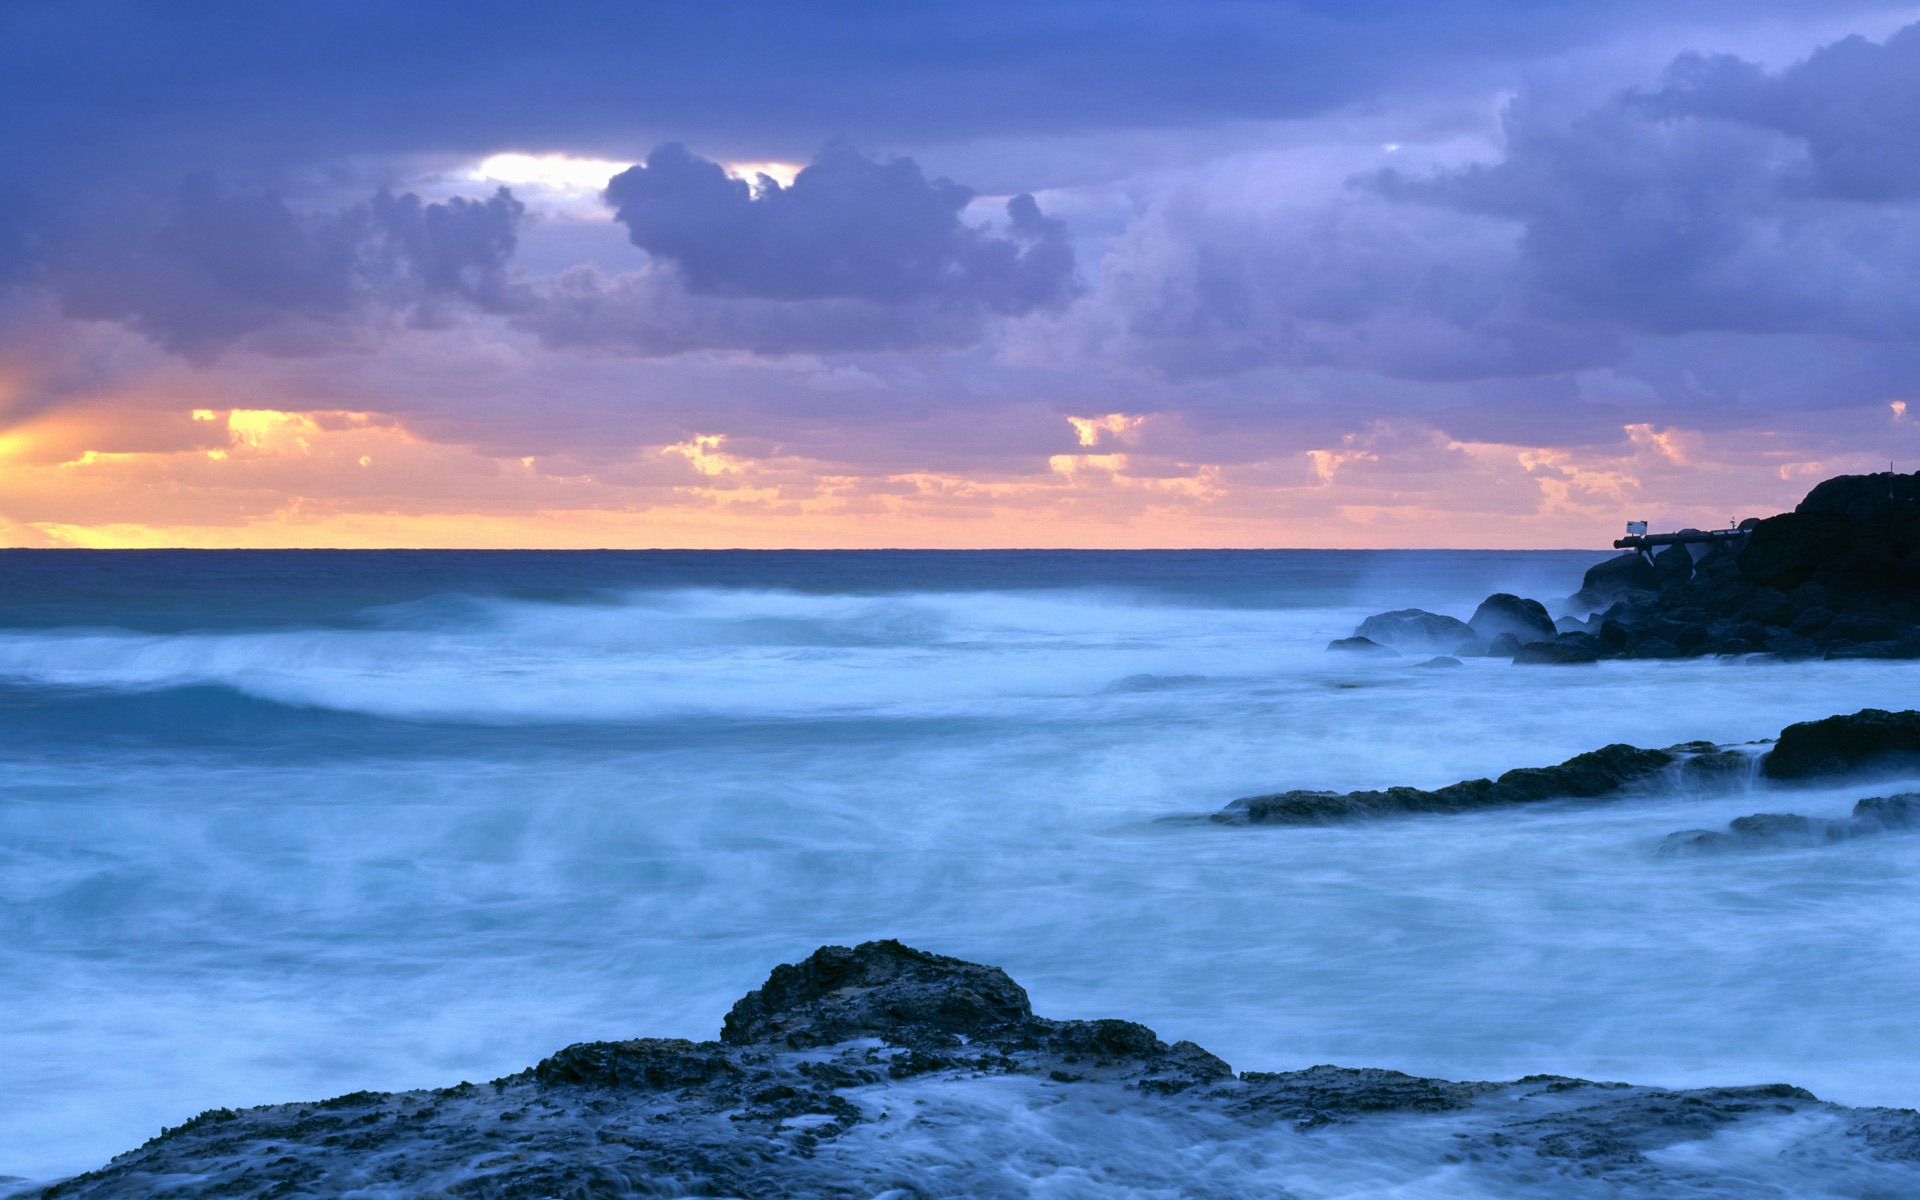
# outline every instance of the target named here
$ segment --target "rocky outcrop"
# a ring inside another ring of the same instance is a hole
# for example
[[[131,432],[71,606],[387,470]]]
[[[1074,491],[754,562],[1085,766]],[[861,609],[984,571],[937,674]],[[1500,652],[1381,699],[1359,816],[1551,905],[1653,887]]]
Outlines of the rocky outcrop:
[[[1757,814],[1733,820],[1725,832],[1693,829],[1668,835],[1658,850],[1664,856],[1818,847],[1864,837],[1920,829],[1920,792],[1902,794],[1864,799],[1856,804],[1850,816],[1843,818],[1818,818],[1792,814]]]
[[[1920,763],[1920,712],[1867,709],[1848,715],[1838,715],[1788,726],[1762,764],[1762,772],[1772,780],[1799,780],[1828,776],[1908,769]]]
[[[1592,799],[1662,784],[1691,789],[1721,790],[1744,786],[1753,762],[1747,754],[1706,743],[1691,743],[1665,750],[1645,749],[1619,743],[1583,754],[1554,766],[1510,770],[1496,779],[1474,779],[1431,790],[1403,787],[1345,793],[1299,789],[1236,799],[1208,820],[1224,824],[1320,824],[1392,815],[1456,813],[1560,799]]]
[[[1491,643],[1508,634],[1521,646],[1537,642],[1551,642],[1557,635],[1556,625],[1541,602],[1506,593],[1495,593],[1480,604],[1468,622],[1471,629],[1482,643]]]
[[[824,949],[775,973],[729,1013],[720,1042],[653,1039],[573,1045],[528,1070],[491,1083],[202,1113],[101,1168],[35,1193],[43,1199],[453,1197],[523,1200],[564,1196],[925,1197],[1280,1194],[1262,1163],[1284,1164],[1290,1187],[1355,1194],[1405,1190],[1409,1179],[1445,1179],[1448,1193],[1518,1197],[1774,1194],[1920,1195],[1920,1117],[1909,1111],[1841,1109],[1789,1085],[1675,1091],[1547,1076],[1497,1083],[1430,1080],[1387,1070],[1331,1067],[1239,1074],[1191,1042],[1168,1043],[1131,1021],[1057,1021],[1034,1016],[1024,991],[1000,970],[884,941]]]
[[[1789,660],[1920,658],[1920,475],[1881,474],[1832,478],[1816,486],[1791,513],[1741,523],[1741,534],[1713,544],[1663,548],[1649,560],[1633,553],[1594,566],[1568,604],[1573,612],[1590,614],[1582,632],[1600,635],[1616,630],[1609,656],[1641,658],[1764,653]]]
[[[1475,642],[1475,634],[1469,624],[1455,618],[1418,609],[1404,609],[1374,615],[1366,619],[1356,630],[1356,636],[1390,647],[1402,654],[1453,654]]]

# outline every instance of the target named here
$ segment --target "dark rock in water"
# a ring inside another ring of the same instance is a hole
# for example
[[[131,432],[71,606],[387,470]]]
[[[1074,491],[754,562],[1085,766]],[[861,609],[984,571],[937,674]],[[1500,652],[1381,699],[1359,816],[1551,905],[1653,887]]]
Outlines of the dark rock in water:
[[[1418,609],[1405,609],[1370,616],[1356,629],[1356,635],[1404,653],[1451,653],[1474,640],[1474,632],[1468,624],[1455,618]]]
[[[1767,651],[1789,661],[1802,661],[1821,657],[1820,649],[1811,639],[1791,633],[1774,635],[1765,642],[1764,647]]]
[[[1628,590],[1655,591],[1661,586],[1662,578],[1652,562],[1636,551],[1629,551],[1595,565],[1586,572],[1579,590],[1573,599],[1574,606],[1592,611],[1605,608]]]
[[[1551,641],[1559,634],[1545,607],[1537,601],[1505,593],[1496,593],[1482,602],[1468,622],[1473,632],[1479,638],[1490,643],[1510,633],[1521,645],[1542,641]]]
[[[1550,643],[1534,643],[1521,647],[1514,656],[1515,664],[1571,665],[1595,663],[1602,658],[1614,657],[1616,652],[1611,644],[1590,633],[1563,633]]]
[[[1517,635],[1511,632],[1503,632],[1492,639],[1486,650],[1486,657],[1505,658],[1514,658],[1523,644]]]
[[[1100,1181],[1122,1181],[1138,1195],[1280,1195],[1261,1162],[1285,1163],[1290,1188],[1355,1195],[1404,1191],[1408,1178],[1445,1178],[1450,1193],[1544,1200],[1574,1195],[1920,1195],[1920,1117],[1909,1111],[1842,1109],[1788,1085],[1674,1091],[1540,1075],[1505,1083],[1442,1081],[1387,1070],[1328,1067],[1240,1075],[1192,1042],[1164,1043],[1147,1027],[1121,1020],[1059,1021],[1033,1016],[1024,991],[1000,970],[883,941],[826,949],[776,972],[733,1010],[721,1042],[654,1039],[578,1044],[493,1083],[387,1094],[359,1092],[320,1102],[206,1111],[92,1172],[32,1193],[43,1200],[436,1197],[536,1200],[558,1197],[950,1198],[1112,1194]]]
[[[1669,659],[1683,657],[1683,653],[1675,644],[1658,637],[1648,637],[1635,642],[1628,655],[1636,659]]]
[[[1344,793],[1309,790],[1294,790],[1234,800],[1210,819],[1224,824],[1317,824],[1361,818],[1414,813],[1452,813],[1567,798],[1596,798],[1665,776],[1677,781],[1673,768],[1700,753],[1690,748],[1678,753],[1617,744],[1577,756],[1553,767],[1512,769],[1495,780],[1475,779],[1432,790],[1404,787]]]
[[[1770,779],[1793,780],[1874,770],[1911,768],[1920,762],[1920,712],[1866,709],[1850,715],[1840,715],[1788,726],[1762,762],[1762,773]]]
[[[1733,820],[1727,832],[1688,830],[1669,835],[1658,849],[1663,856],[1759,850],[1818,847],[1879,834],[1920,829],[1920,793],[1907,793],[1858,801],[1850,817],[1837,819],[1810,818],[1796,814],[1757,814]]]
[[[1388,656],[1399,657],[1399,652],[1389,647],[1381,645],[1365,637],[1356,636],[1330,641],[1326,650],[1347,653],[1367,654],[1384,657]]]
[[[1454,667],[1460,667],[1464,665],[1460,659],[1449,656],[1437,656],[1417,665],[1424,667],[1439,668]]]

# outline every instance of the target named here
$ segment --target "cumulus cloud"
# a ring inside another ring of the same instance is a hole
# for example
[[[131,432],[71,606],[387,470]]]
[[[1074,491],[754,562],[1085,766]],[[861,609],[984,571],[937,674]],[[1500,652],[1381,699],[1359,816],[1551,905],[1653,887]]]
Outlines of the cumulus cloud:
[[[1165,194],[1117,240],[1102,267],[1102,293],[1068,327],[1105,360],[1131,361],[1175,379],[1230,376],[1267,369],[1328,369],[1425,382],[1549,377],[1670,357],[1646,343],[1707,336],[1799,339],[1796,353],[1822,355],[1812,339],[1843,338],[1890,348],[1920,346],[1920,25],[1876,43],[1852,37],[1778,73],[1733,58],[1680,57],[1654,89],[1624,89],[1567,117],[1559,97],[1524,91],[1505,108],[1499,155],[1467,165],[1404,171],[1359,170],[1338,187],[1290,188],[1284,164],[1206,180]]]
[[[448,303],[461,302],[494,312],[512,309],[523,299],[506,272],[525,207],[503,187],[488,199],[424,203],[415,195],[378,194],[367,202],[330,212],[300,214],[275,194],[225,190],[209,175],[189,177],[156,215],[138,204],[120,205],[74,230],[46,256],[41,275],[71,316],[124,322],[170,350],[204,361],[240,339],[282,323],[305,321],[337,326],[372,309],[401,311],[430,325]]]
[[[1665,86],[1646,98],[1652,111],[1679,117],[1711,117],[1786,134],[1797,140],[1804,152],[1805,174],[1788,178],[1824,196],[1872,202],[1920,199],[1920,24],[1901,29],[1879,44],[1857,35],[1824,47],[1788,69],[1773,74],[1731,55],[1687,55],[1674,64]]]
[[[1807,185],[1823,173],[1807,134],[1719,115],[1751,92],[1754,71],[1718,68],[1714,83],[1691,58],[1677,65],[1678,82],[1657,94],[1628,91],[1565,125],[1521,100],[1510,107],[1506,122],[1508,148],[1504,161],[1418,180],[1387,175],[1380,183],[1394,195],[1512,222],[1520,232],[1515,290],[1541,319],[1661,335],[1716,331],[1837,334],[1871,340],[1908,341],[1920,322],[1920,207],[1886,187],[1876,200]],[[1835,86],[1827,104],[1874,112],[1884,88],[1869,74],[1850,93]],[[1920,140],[1920,107],[1897,115],[1908,141]],[[1792,71],[1775,82],[1792,87]]]
[[[976,193],[947,179],[928,179],[912,159],[873,160],[846,146],[828,147],[786,187],[763,175],[753,187],[677,144],[668,144],[609,182],[604,196],[634,243],[653,260],[644,269],[611,277],[590,266],[562,274],[544,296],[540,311],[522,320],[553,346],[611,349],[654,355],[720,347],[769,354],[964,346],[978,340],[988,319],[1061,308],[1076,294],[1075,259],[1065,222],[1044,215],[1030,194],[1014,196],[1005,206],[1006,220],[999,229],[968,223],[963,216]]]

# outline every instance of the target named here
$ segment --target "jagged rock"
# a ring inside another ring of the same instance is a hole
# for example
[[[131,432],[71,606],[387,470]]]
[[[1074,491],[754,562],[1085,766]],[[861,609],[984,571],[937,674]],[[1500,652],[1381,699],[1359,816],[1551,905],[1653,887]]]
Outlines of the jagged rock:
[[[1432,1080],[1388,1070],[1327,1067],[1241,1074],[1191,1042],[1167,1043],[1132,1021],[1054,1021],[1032,1015],[1024,990],[998,969],[882,941],[822,950],[776,972],[733,1010],[721,1042],[652,1039],[572,1045],[530,1069],[488,1084],[385,1094],[362,1091],[314,1103],[208,1110],[94,1171],[29,1194],[48,1200],[468,1197],[508,1200],[611,1196],[750,1196],[760,1200],[868,1196],[922,1198],[1109,1194],[1101,1181],[1122,1180],[1141,1195],[1275,1195],[1269,1173],[1225,1174],[1240,1160],[1285,1162],[1291,1188],[1355,1195],[1402,1191],[1408,1178],[1443,1178],[1459,1193],[1540,1200],[1629,1189],[1643,1195],[1920,1195],[1920,1118],[1910,1111],[1842,1109],[1787,1084],[1675,1091],[1540,1075],[1505,1083]]]
[[[1559,634],[1545,607],[1537,601],[1505,593],[1496,593],[1481,603],[1468,623],[1477,638],[1492,644],[1504,635],[1512,635],[1519,645],[1552,640]]]
[[[918,951],[894,942],[875,942],[856,948],[824,946],[801,964],[777,966],[764,985],[737,1002],[725,1018],[720,1039],[731,1046],[777,1042],[795,1048],[829,1044],[882,1032],[916,1041],[952,1042],[959,1038],[990,1040],[1033,1020],[1028,995],[1002,971]]]
[[[1326,650],[1345,653],[1365,654],[1383,657],[1399,657],[1399,651],[1375,642],[1365,637],[1355,636],[1330,641]]]
[[[1859,800],[1850,817],[1837,819],[1812,818],[1795,814],[1757,814],[1733,820],[1727,831],[1687,830],[1669,835],[1658,849],[1665,856],[1756,850],[1819,847],[1862,837],[1920,828],[1920,792]]]
[[[1864,771],[1909,768],[1920,762],[1920,712],[1865,709],[1850,715],[1838,715],[1788,726],[1762,762],[1762,773],[1771,779],[1794,780]]]
[[[1468,624],[1455,618],[1418,609],[1404,609],[1370,616],[1358,628],[1355,635],[1404,653],[1453,653],[1474,640],[1474,632]]]

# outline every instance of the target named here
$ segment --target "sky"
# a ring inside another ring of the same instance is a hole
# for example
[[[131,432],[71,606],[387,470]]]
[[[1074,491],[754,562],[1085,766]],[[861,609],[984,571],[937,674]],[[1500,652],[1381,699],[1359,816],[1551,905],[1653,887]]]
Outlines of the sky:
[[[884,547],[1605,547],[1628,519],[1702,528],[1783,510],[1829,474],[1920,466],[1920,156],[1920,5],[1841,0],[1105,0],[458,4],[402,0],[8,0],[0,20],[0,546]]]

